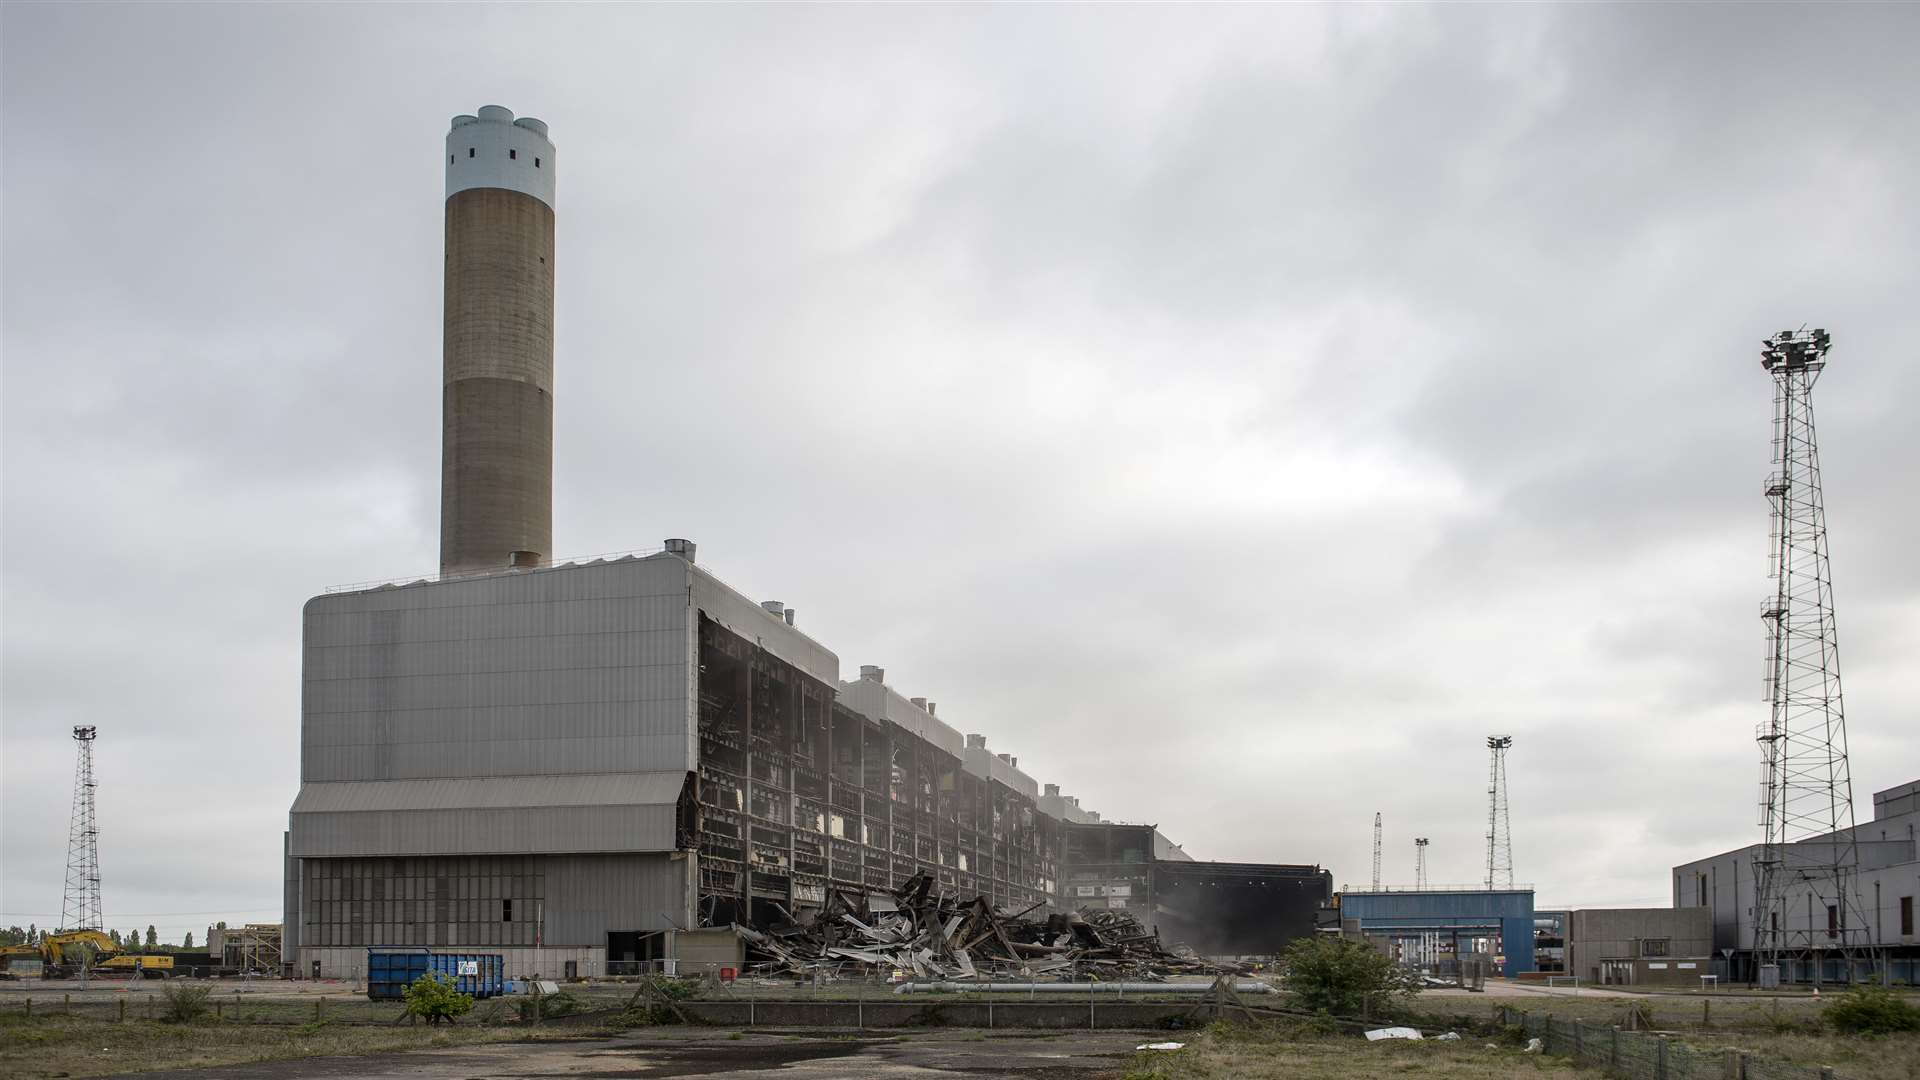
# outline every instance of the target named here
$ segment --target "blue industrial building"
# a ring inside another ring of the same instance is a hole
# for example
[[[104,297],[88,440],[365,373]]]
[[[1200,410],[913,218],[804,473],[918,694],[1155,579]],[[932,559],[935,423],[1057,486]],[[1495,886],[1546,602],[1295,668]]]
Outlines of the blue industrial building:
[[[1453,942],[1456,956],[1475,938],[1498,938],[1504,961],[1501,974],[1507,977],[1536,970],[1534,943],[1535,921],[1534,892],[1530,888],[1503,890],[1452,890],[1438,889],[1371,892],[1343,892],[1340,897],[1340,916],[1343,928],[1378,938],[1414,938],[1431,935]]]

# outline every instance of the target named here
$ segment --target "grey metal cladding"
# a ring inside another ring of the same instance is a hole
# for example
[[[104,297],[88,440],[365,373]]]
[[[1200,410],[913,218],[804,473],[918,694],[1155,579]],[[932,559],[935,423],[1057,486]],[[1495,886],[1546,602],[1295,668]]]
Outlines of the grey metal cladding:
[[[296,857],[322,857],[546,852],[664,852],[674,849],[675,810],[686,774],[666,772],[315,783],[304,784],[291,810]]]
[[[544,912],[545,927],[544,944],[605,946],[607,933],[683,929],[693,924],[693,908],[686,878],[693,861],[682,855],[617,856],[571,855],[542,860],[548,898]]]
[[[389,856],[507,854],[534,852],[671,852],[675,837],[675,807],[668,805],[573,806],[493,809],[456,809],[376,812],[358,811],[301,813],[294,816],[295,857]]]
[[[839,684],[839,659],[834,652],[695,565],[691,568],[694,605],[711,619],[831,687]]]
[[[677,556],[659,555],[317,597],[306,606],[302,714],[302,776],[304,782],[691,770],[695,766],[689,566]]]
[[[862,679],[839,684],[838,699],[865,717],[884,723],[891,722],[958,758],[963,756],[966,741],[959,732],[891,688],[874,680]]]

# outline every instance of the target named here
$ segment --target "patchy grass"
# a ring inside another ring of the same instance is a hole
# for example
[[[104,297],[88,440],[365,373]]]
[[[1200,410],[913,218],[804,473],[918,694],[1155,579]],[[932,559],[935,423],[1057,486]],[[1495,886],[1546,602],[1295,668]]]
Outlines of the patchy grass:
[[[1873,1037],[1801,1032],[1778,1034],[1767,1032],[1697,1032],[1681,1037],[1689,1045],[1702,1048],[1730,1048],[1749,1051],[1755,1060],[1813,1069],[1830,1065],[1843,1080],[1920,1080],[1920,1034],[1905,1034]]]
[[[161,1069],[192,1068],[316,1056],[384,1053],[526,1039],[528,1033],[467,1026],[452,1028],[350,1026],[326,1024],[279,1027],[211,1022],[180,1024],[144,1021],[117,1023],[61,1016],[25,1017],[18,1013],[0,1014],[0,1077],[87,1077]]]
[[[1371,1044],[1360,1037],[1316,1035],[1310,1028],[1244,1027],[1216,1023],[1190,1037],[1185,1048],[1177,1051],[1145,1051],[1137,1053],[1124,1080],[1181,1080],[1230,1077],[1243,1080],[1365,1080],[1388,1075],[1440,1080],[1479,1080],[1526,1077],[1530,1080],[1571,1080],[1579,1075],[1569,1063],[1506,1047],[1488,1048],[1486,1039],[1468,1036],[1458,1041],[1425,1041],[1387,1040]]]

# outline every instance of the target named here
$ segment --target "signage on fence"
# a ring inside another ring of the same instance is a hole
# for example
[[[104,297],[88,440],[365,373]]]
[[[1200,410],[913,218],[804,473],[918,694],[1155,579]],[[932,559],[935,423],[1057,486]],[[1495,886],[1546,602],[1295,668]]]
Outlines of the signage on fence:
[[[475,960],[463,960],[458,962],[458,974],[461,976],[477,976],[480,974],[479,967],[479,961]]]

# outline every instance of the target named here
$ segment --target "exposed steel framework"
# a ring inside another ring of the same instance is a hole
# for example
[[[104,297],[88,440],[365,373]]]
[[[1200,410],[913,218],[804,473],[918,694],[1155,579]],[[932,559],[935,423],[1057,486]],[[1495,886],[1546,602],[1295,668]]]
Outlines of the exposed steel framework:
[[[1774,380],[1773,463],[1764,490],[1771,506],[1770,569],[1776,589],[1761,605],[1768,636],[1765,696],[1770,704],[1769,719],[1755,730],[1762,761],[1760,810],[1765,843],[1756,865],[1755,950],[1761,965],[1836,957],[1846,960],[1848,982],[1855,978],[1855,959],[1872,959],[1868,924],[1853,884],[1858,864],[1828,547],[1811,390],[1825,365],[1831,336],[1823,329],[1780,332],[1763,342],[1762,365]],[[1810,890],[1806,913],[1788,909],[1789,893]]]
[[[1511,889],[1513,885],[1513,870],[1505,759],[1513,740],[1511,736],[1499,735],[1486,738],[1491,756],[1489,790],[1490,797],[1486,886],[1489,891],[1499,888]]]
[[[1424,890],[1427,886],[1427,863],[1426,856],[1429,839],[1424,837],[1415,838],[1416,854],[1416,872],[1415,876],[1416,888]]]
[[[97,728],[91,726],[75,726],[71,736],[78,743],[66,871],[62,905],[61,930],[104,929],[98,862],[95,796],[92,750]]]

